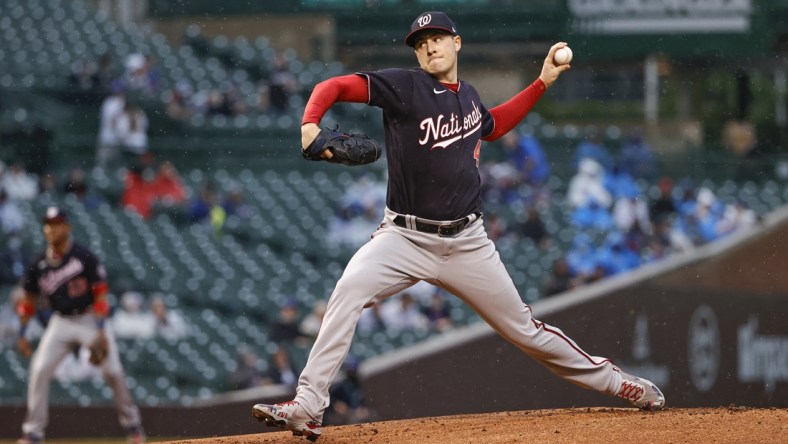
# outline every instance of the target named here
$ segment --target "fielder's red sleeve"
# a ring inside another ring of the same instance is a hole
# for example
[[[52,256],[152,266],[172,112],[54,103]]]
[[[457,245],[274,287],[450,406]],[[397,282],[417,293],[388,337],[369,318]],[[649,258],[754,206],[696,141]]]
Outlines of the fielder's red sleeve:
[[[369,99],[367,82],[367,78],[359,75],[352,74],[330,78],[316,85],[306,105],[302,121],[302,125],[306,123],[312,123],[319,124],[322,118],[331,106],[337,102],[345,102],[368,103]]]
[[[537,78],[534,82],[525,89],[506,102],[490,109],[495,124],[493,132],[482,140],[491,141],[496,140],[508,132],[521,122],[524,117],[541,97],[547,89],[543,82]]]

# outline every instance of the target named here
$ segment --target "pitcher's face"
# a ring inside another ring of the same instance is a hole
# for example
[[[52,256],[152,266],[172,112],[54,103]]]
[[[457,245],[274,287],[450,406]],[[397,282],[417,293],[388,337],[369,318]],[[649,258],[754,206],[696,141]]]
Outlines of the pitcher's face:
[[[457,55],[461,47],[461,38],[441,31],[424,31],[416,38],[414,49],[421,68],[441,81],[454,83],[456,81],[457,63]]]

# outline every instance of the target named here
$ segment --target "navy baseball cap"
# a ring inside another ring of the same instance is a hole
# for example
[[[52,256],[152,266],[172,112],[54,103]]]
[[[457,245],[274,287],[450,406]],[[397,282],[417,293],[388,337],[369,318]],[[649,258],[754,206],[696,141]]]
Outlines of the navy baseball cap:
[[[70,221],[66,212],[60,208],[53,206],[47,209],[42,218],[42,224],[56,223],[60,222],[67,223]]]
[[[414,47],[416,34],[424,30],[431,29],[442,30],[454,36],[458,35],[457,29],[455,24],[445,13],[437,11],[429,11],[421,14],[413,21],[410,32],[405,39],[405,43],[409,46]]]

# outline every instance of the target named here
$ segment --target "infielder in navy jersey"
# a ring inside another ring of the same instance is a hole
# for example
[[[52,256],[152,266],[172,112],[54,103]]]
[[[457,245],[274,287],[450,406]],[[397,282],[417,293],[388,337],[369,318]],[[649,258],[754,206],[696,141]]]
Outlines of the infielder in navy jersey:
[[[433,11],[420,14],[413,22],[404,42],[413,48],[420,67],[412,69],[386,69],[336,77],[317,84],[308,102],[302,121],[302,146],[307,149],[320,131],[319,124],[326,111],[336,102],[361,102],[383,109],[388,176],[387,200],[382,223],[370,240],[353,256],[330,297],[321,328],[300,378],[295,400],[277,405],[256,404],[252,415],[269,425],[281,427],[313,441],[322,433],[322,415],[329,403],[329,386],[346,358],[361,311],[423,280],[454,294],[475,310],[497,333],[558,375],[574,384],[624,399],[641,409],[662,409],[666,398],[652,382],[624,373],[605,358],[589,355],[558,329],[534,319],[529,306],[525,305],[483,226],[479,161],[481,141],[494,141],[514,128],[569,65],[555,65],[553,55],[567,43],[557,43],[549,49],[539,77],[528,87],[503,104],[487,110],[474,87],[458,78],[458,56],[463,44],[455,24],[445,13]],[[327,150],[323,155],[329,159],[333,153]]]
[[[31,263],[22,282],[26,295],[17,308],[21,323],[18,347],[23,356],[32,356],[27,398],[27,413],[22,426],[23,435],[17,444],[34,444],[43,442],[46,427],[48,423],[48,400],[51,381],[59,363],[78,346],[94,347],[97,342],[101,343],[101,356],[90,357],[100,368],[104,377],[114,393],[119,422],[125,428],[129,444],[143,443],[145,439],[139,411],[130,394],[112,330],[104,323],[110,309],[106,298],[108,288],[105,269],[96,256],[86,248],[71,239],[71,224],[64,210],[50,206],[43,217],[43,230],[47,243],[46,251]],[[39,298],[44,298],[53,311],[35,353],[25,337],[25,329],[37,310]]]

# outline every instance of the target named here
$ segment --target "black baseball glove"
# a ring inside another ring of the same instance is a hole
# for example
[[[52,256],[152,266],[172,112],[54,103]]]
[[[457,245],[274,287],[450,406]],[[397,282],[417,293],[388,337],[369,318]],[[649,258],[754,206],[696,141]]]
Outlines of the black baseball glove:
[[[339,125],[333,130],[326,128],[322,129],[313,142],[306,148],[301,151],[305,159],[316,161],[325,160],[329,162],[352,166],[373,163],[381,157],[382,149],[378,142],[364,134],[353,134],[338,132]],[[321,156],[326,150],[330,150],[333,156],[329,159]]]

